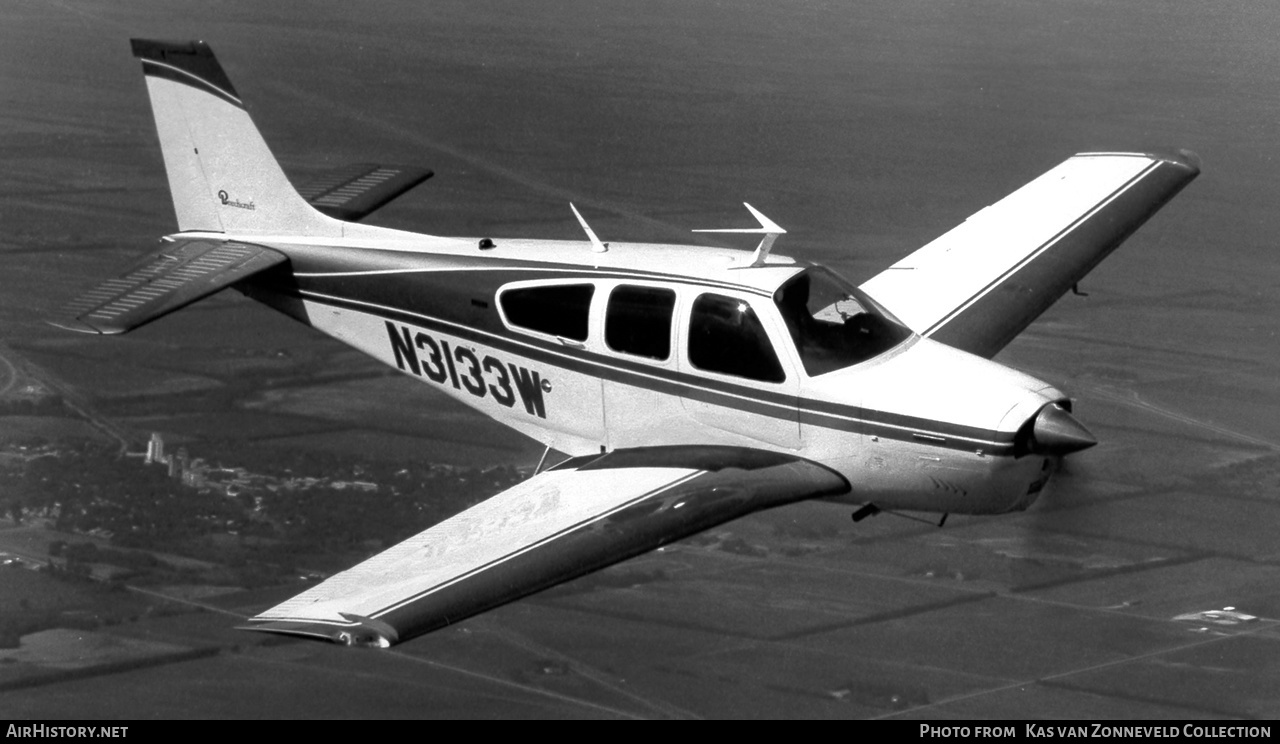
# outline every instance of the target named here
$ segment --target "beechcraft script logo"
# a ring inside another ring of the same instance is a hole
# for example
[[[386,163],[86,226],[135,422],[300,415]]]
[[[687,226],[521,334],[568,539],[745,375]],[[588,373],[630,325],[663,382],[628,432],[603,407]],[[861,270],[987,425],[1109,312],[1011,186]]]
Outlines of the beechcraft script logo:
[[[222,205],[249,210],[256,210],[256,206],[251,199],[246,202],[232,199],[226,190],[219,190],[217,195],[219,200]]]

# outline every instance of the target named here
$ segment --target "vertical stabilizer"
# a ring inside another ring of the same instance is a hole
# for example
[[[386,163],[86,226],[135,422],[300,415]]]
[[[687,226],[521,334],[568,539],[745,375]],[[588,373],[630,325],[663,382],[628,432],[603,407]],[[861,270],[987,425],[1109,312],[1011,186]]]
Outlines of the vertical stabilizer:
[[[134,39],[132,43],[133,54],[142,61],[180,231],[198,230],[223,232],[233,235],[294,235],[341,236],[343,224],[316,211],[298,193],[279,166],[244,107],[236,91],[207,44],[200,41],[176,43]]]

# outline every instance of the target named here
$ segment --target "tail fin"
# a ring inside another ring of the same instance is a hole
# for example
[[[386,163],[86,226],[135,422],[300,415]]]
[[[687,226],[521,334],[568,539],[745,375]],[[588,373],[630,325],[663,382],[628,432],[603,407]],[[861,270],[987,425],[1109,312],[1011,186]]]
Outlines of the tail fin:
[[[318,212],[299,195],[266,145],[209,46],[201,41],[178,43],[134,39],[132,45],[133,55],[141,59],[153,110],[180,231],[200,230],[245,235],[293,235],[340,236],[343,224]]]

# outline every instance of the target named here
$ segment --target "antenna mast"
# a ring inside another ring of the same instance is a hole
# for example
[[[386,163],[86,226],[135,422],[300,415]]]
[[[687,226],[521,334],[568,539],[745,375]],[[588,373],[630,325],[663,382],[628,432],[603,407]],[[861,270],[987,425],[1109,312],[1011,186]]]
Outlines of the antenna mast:
[[[761,240],[752,256],[748,267],[758,267],[763,266],[777,237],[786,233],[786,231],[749,204],[744,202],[744,206],[750,211],[760,224],[760,228],[716,229],[709,229],[693,230],[693,232],[710,233],[762,234],[764,236]]]

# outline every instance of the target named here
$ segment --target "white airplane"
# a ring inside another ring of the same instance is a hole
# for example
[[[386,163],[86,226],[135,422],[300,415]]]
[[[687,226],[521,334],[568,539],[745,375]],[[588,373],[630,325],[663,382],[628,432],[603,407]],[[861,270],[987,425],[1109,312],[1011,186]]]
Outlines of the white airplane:
[[[569,456],[562,462],[249,620],[252,629],[385,647],[758,510],[816,497],[859,506],[855,519],[883,510],[992,515],[1026,508],[1038,497],[1061,457],[1096,443],[1071,415],[1068,397],[1052,385],[988,360],[1200,172],[1194,154],[1085,153],[1074,156],[857,287],[824,267],[770,252],[782,229],[748,205],[760,224],[761,243],[754,252],[692,246],[602,242],[579,216],[587,241],[436,237],[353,222],[426,175],[398,168],[366,165],[301,194],[284,175],[207,44],[137,41],[180,229],[131,268],[69,303],[54,324],[87,333],[120,334],[229,286],[337,339]]]

